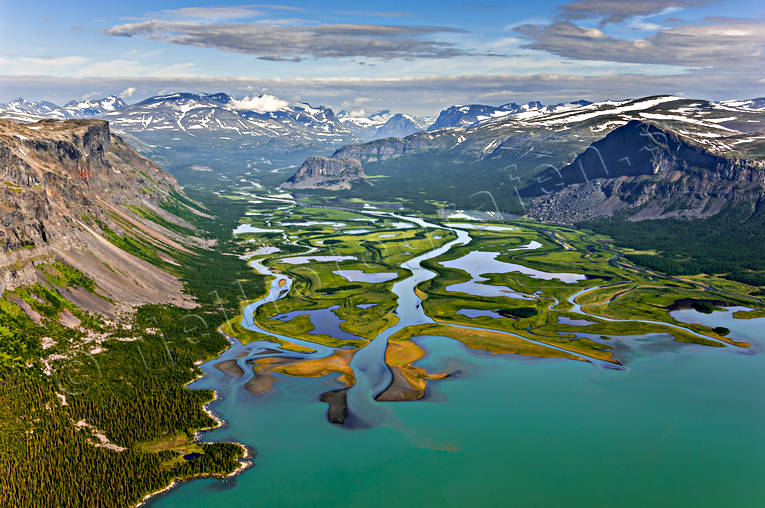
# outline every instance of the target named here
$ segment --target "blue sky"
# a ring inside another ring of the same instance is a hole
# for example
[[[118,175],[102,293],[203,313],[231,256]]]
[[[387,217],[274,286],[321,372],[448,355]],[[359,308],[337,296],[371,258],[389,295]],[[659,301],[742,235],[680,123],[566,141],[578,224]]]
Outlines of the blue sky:
[[[18,96],[62,102],[73,98],[117,93],[131,101],[165,91],[225,91],[239,96],[266,93],[348,109],[389,107],[426,114],[450,103],[590,99],[669,93],[716,99],[765,95],[765,7],[752,0],[709,2],[701,0],[595,0],[477,3],[438,1],[383,2],[307,1],[272,4],[173,1],[89,2],[36,1],[33,6],[24,2],[0,0],[0,102]]]

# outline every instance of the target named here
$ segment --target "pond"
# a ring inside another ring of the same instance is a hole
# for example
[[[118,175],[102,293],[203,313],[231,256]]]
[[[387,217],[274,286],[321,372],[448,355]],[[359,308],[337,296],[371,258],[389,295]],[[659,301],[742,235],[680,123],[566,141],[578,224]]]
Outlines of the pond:
[[[336,270],[331,273],[340,275],[347,280],[353,282],[380,283],[392,280],[398,277],[398,273],[384,272],[365,272],[361,270]]]
[[[234,235],[240,234],[251,233],[276,233],[283,232],[283,229],[266,229],[254,226],[250,224],[241,224],[232,231]]]
[[[311,262],[336,262],[350,260],[356,260],[355,256],[328,255],[324,256],[296,256],[278,259],[278,262],[295,265],[298,264],[305,264]]]
[[[333,306],[328,308],[315,310],[298,310],[278,315],[270,319],[282,321],[289,321],[297,316],[308,315],[310,320],[315,328],[308,333],[313,335],[322,334],[344,340],[350,340],[360,338],[341,329],[339,325],[343,322],[334,312],[340,306]]]
[[[453,227],[462,229],[466,229],[483,230],[497,232],[508,231],[512,231],[517,229],[516,227],[508,226],[501,226],[485,224],[463,223],[459,223],[449,222],[444,224],[449,227]]]
[[[471,318],[481,317],[502,318],[503,316],[497,312],[491,310],[469,309],[461,309],[457,311],[457,314],[465,316]]]
[[[496,259],[499,254],[498,252],[473,251],[458,259],[442,262],[441,265],[450,268],[454,268],[462,270],[468,273],[475,281],[480,275],[493,273],[500,274],[515,272],[519,272],[534,278],[546,280],[559,280],[566,283],[575,283],[586,279],[586,275],[571,273],[554,273],[541,271],[518,264],[504,262]]]

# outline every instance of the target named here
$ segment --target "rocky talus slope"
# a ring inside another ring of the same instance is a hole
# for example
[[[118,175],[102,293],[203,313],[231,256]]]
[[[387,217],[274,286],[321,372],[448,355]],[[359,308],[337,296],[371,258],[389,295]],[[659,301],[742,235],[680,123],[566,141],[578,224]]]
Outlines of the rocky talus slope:
[[[111,133],[107,122],[99,120],[45,120],[30,124],[20,124],[0,119],[0,297],[7,290],[44,281],[36,266],[53,262],[63,262],[79,270],[94,280],[103,299],[84,292],[70,295],[79,306],[108,316],[142,303],[167,302],[187,306],[192,304],[182,295],[180,283],[175,277],[119,247],[120,241],[136,241],[156,247],[158,253],[165,249],[187,250],[190,244],[200,244],[201,240],[179,234],[144,217],[160,218],[159,223],[184,225],[184,221],[163,209],[161,204],[182,194],[174,178],[138,154],[119,137]]]

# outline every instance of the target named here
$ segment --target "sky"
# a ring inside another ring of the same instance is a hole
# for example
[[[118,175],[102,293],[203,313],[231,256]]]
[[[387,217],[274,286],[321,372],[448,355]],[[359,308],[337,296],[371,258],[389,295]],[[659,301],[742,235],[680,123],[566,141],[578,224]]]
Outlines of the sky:
[[[201,92],[226,92],[240,98],[269,94],[291,101],[303,101],[361,113],[385,109],[427,115],[453,104],[497,104],[538,100],[549,104],[579,99],[598,100],[669,94],[712,100],[765,96],[765,3],[760,1],[648,0],[511,1],[476,3],[446,0],[374,1],[299,1],[271,4],[212,1],[37,1],[0,0],[0,103],[22,96],[29,100],[48,100],[58,103],[115,94],[130,103],[156,94],[180,91]]]

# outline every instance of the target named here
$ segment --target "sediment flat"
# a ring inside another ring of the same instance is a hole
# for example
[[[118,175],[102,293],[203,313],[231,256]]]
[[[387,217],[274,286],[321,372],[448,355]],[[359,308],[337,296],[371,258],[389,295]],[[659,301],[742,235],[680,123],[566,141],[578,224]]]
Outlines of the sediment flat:
[[[226,360],[214,364],[214,367],[220,371],[232,376],[237,377],[241,377],[244,373],[241,367],[237,364],[236,360]]]

